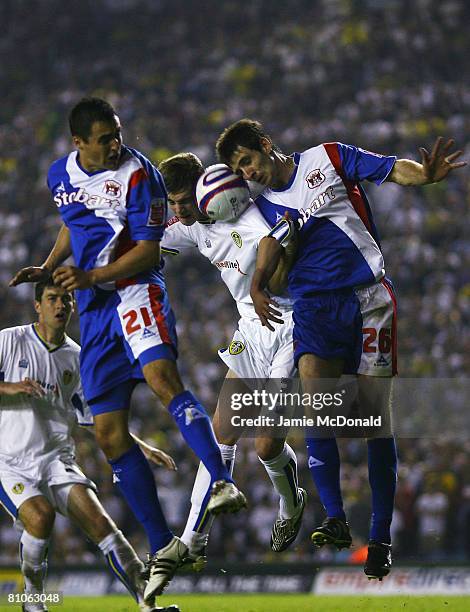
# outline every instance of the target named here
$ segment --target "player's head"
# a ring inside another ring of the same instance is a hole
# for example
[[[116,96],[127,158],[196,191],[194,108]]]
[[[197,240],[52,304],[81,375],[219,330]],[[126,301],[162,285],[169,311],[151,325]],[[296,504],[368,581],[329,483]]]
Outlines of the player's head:
[[[274,153],[281,151],[272,141],[270,136],[266,134],[261,123],[250,119],[242,119],[228,126],[218,138],[216,145],[217,156],[220,161],[230,166],[232,170],[247,180],[252,180],[267,186],[275,182],[277,173]]]
[[[94,97],[86,97],[76,104],[69,114],[69,124],[73,141],[79,152],[81,165],[88,171],[107,170],[116,170],[119,165],[122,141],[120,120],[114,109],[109,103],[102,99]]]
[[[187,152],[175,155],[161,162],[159,168],[164,180],[168,193],[168,202],[171,209],[180,222],[184,225],[192,225],[197,221],[207,220],[209,218],[199,211],[196,201],[195,192],[196,185],[199,178],[204,172],[204,167],[200,159],[192,153]]]
[[[44,326],[51,330],[64,332],[69,322],[74,306],[74,299],[72,293],[54,284],[51,278],[50,280],[41,282],[35,285],[35,297],[34,306],[38,316],[39,324]]]

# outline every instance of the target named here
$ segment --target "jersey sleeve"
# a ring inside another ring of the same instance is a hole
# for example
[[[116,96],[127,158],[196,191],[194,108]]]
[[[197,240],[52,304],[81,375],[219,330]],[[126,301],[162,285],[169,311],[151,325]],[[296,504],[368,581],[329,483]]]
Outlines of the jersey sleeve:
[[[128,187],[127,206],[129,231],[131,239],[135,241],[142,240],[148,240],[161,241],[167,219],[167,194],[160,173],[149,161],[144,165],[141,158],[139,158],[143,166],[137,170],[131,175]]]
[[[5,374],[4,370],[5,364],[6,356],[8,352],[8,334],[5,330],[1,330],[0,333],[0,382],[4,382]]]
[[[168,223],[163,237],[161,243],[161,251],[164,256],[174,256],[179,254],[182,252],[187,252],[192,249],[197,248],[197,243],[190,235],[186,229],[176,218],[172,218]]]
[[[275,225],[267,235],[272,237],[276,239],[281,245],[281,246],[286,247],[290,242],[295,232],[295,226],[293,220],[283,218]]]
[[[84,397],[82,388],[80,383],[76,389],[70,400],[72,405],[75,410],[77,421],[80,426],[93,426],[94,424],[93,416],[89,407]]]
[[[77,422],[80,426],[85,427],[90,427],[94,425],[93,416],[91,412],[90,408],[86,402],[81,387],[75,391],[70,400],[75,410],[75,415],[77,418]]]
[[[396,160],[396,156],[386,156],[365,150],[352,145],[343,144],[344,143],[328,143],[325,147],[330,158],[339,174],[349,180],[356,181],[368,180],[379,185],[383,183],[391,171]]]

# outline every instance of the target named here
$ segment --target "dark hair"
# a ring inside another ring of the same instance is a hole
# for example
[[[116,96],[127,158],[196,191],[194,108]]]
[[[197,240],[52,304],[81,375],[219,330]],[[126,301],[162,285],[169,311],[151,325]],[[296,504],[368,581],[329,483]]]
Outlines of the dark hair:
[[[51,276],[48,280],[43,281],[36,283],[34,289],[35,295],[34,300],[40,303],[45,289],[50,287],[55,288],[61,288],[55,284]],[[71,291],[67,293],[74,294]]]
[[[173,156],[162,161],[159,165],[159,169],[163,177],[167,191],[170,193],[177,193],[185,191],[194,192],[197,181],[204,172],[204,167],[201,161],[195,154],[188,152],[184,152]]]
[[[114,108],[106,101],[100,98],[94,97],[85,97],[78,102],[71,111],[69,115],[69,125],[72,136],[78,136],[84,140],[87,141],[91,133],[93,123],[100,121],[112,123],[116,114]]]
[[[244,118],[226,127],[217,140],[216,145],[216,153],[220,162],[230,165],[232,157],[239,145],[253,150],[262,151],[261,139],[266,138],[272,142],[270,136],[264,132],[264,128],[260,122],[252,119]],[[273,150],[280,152],[280,148],[273,144]]]

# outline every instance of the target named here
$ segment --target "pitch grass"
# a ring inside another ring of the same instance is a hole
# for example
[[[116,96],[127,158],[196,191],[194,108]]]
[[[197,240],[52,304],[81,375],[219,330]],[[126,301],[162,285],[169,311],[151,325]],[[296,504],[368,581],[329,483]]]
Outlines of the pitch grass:
[[[470,597],[462,596],[327,596],[272,594],[219,594],[174,594],[159,598],[158,602],[160,606],[178,603],[182,612],[345,612],[350,610],[364,612],[440,612],[444,611],[455,612],[467,612],[470,608]],[[63,605],[49,606],[50,612],[138,612],[138,608],[128,596],[76,597],[65,596]],[[12,605],[4,606],[0,605],[0,612],[12,612],[21,609]]]

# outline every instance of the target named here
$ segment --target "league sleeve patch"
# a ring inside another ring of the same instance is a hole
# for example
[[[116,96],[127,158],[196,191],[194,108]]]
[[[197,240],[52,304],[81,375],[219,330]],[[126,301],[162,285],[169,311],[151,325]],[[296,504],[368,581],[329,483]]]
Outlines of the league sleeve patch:
[[[165,198],[154,198],[150,204],[150,210],[148,219],[147,224],[148,227],[152,227],[164,225],[166,217],[166,202]]]

